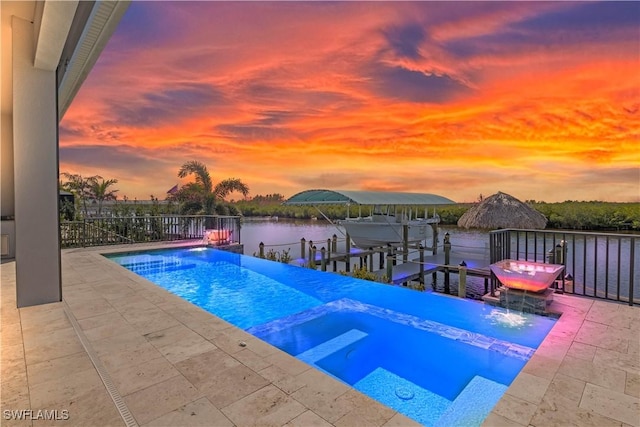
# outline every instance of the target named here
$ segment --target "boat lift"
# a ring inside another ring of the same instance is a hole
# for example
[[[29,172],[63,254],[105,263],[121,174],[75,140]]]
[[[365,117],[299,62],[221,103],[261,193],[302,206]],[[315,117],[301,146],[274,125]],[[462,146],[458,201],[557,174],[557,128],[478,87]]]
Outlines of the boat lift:
[[[297,193],[283,203],[287,205],[314,206],[326,220],[335,225],[320,209],[324,205],[347,205],[347,217],[337,223],[346,229],[347,247],[345,255],[351,257],[351,240],[360,251],[379,252],[382,256],[392,247],[395,254],[397,248],[402,248],[402,261],[407,264],[410,246],[415,244],[416,248],[420,247],[421,242],[425,242],[424,248],[431,251],[434,256],[437,252],[437,239],[439,218],[435,213],[435,207],[444,205],[455,204],[452,200],[439,195],[419,193],[390,192],[358,191],[315,189]],[[359,217],[350,217],[350,205],[358,205]],[[370,206],[374,207],[369,216],[362,217],[362,206]],[[432,245],[426,244],[428,226],[432,231]],[[413,211],[413,207],[424,207],[424,218],[418,217],[418,210]],[[428,208],[434,208],[433,217],[428,217]],[[386,212],[378,208],[385,206]],[[349,271],[349,264],[347,259],[347,271]]]

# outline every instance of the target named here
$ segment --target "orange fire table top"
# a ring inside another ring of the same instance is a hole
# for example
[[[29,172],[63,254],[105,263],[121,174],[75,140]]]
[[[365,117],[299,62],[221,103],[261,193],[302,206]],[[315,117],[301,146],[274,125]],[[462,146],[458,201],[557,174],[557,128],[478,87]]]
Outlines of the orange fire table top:
[[[535,292],[541,292],[547,289],[564,269],[564,265],[554,264],[548,264],[536,262],[507,259],[490,265],[490,269],[504,286],[511,289],[516,289]]]

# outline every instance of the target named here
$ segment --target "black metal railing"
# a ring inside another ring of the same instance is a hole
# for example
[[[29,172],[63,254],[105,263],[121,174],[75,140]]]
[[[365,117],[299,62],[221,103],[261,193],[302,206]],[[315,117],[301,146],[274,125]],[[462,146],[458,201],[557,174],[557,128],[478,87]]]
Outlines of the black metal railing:
[[[158,216],[116,217],[90,218],[79,221],[62,221],[60,225],[61,247],[66,248],[95,246],[119,244],[194,239],[203,239],[206,230],[224,230],[229,242],[240,242],[240,216],[201,215],[191,216],[172,215],[168,216]]]
[[[565,292],[610,300],[627,302],[631,305],[640,303],[640,235],[561,231],[504,229],[490,232],[490,262],[494,263],[506,259],[511,259],[560,264],[564,264],[566,277]],[[493,293],[496,283],[495,278],[491,284]]]

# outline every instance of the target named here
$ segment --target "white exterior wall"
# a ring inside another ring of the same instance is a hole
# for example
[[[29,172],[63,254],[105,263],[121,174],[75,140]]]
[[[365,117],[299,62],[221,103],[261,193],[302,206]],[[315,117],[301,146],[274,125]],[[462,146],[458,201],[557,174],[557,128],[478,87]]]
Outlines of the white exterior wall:
[[[14,16],[12,20],[13,88],[13,147],[15,203],[17,301],[18,307],[61,301],[61,277],[59,245],[57,123],[56,72],[34,68],[34,28],[32,23]]]

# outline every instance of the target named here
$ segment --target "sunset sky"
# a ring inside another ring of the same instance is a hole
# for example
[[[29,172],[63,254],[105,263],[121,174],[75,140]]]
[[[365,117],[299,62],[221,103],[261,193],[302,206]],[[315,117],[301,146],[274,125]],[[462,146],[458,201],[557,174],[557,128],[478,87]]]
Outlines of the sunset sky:
[[[277,193],[289,196],[306,189],[381,190],[435,193],[463,203],[501,191],[523,200],[565,201],[574,200],[640,201],[640,3],[636,2],[233,2],[162,2],[133,2],[60,125],[60,171],[118,179],[119,195],[132,199],[165,198],[167,190],[180,181],[176,172],[186,160],[199,160],[207,165],[215,182],[232,176],[249,184],[251,195]]]

